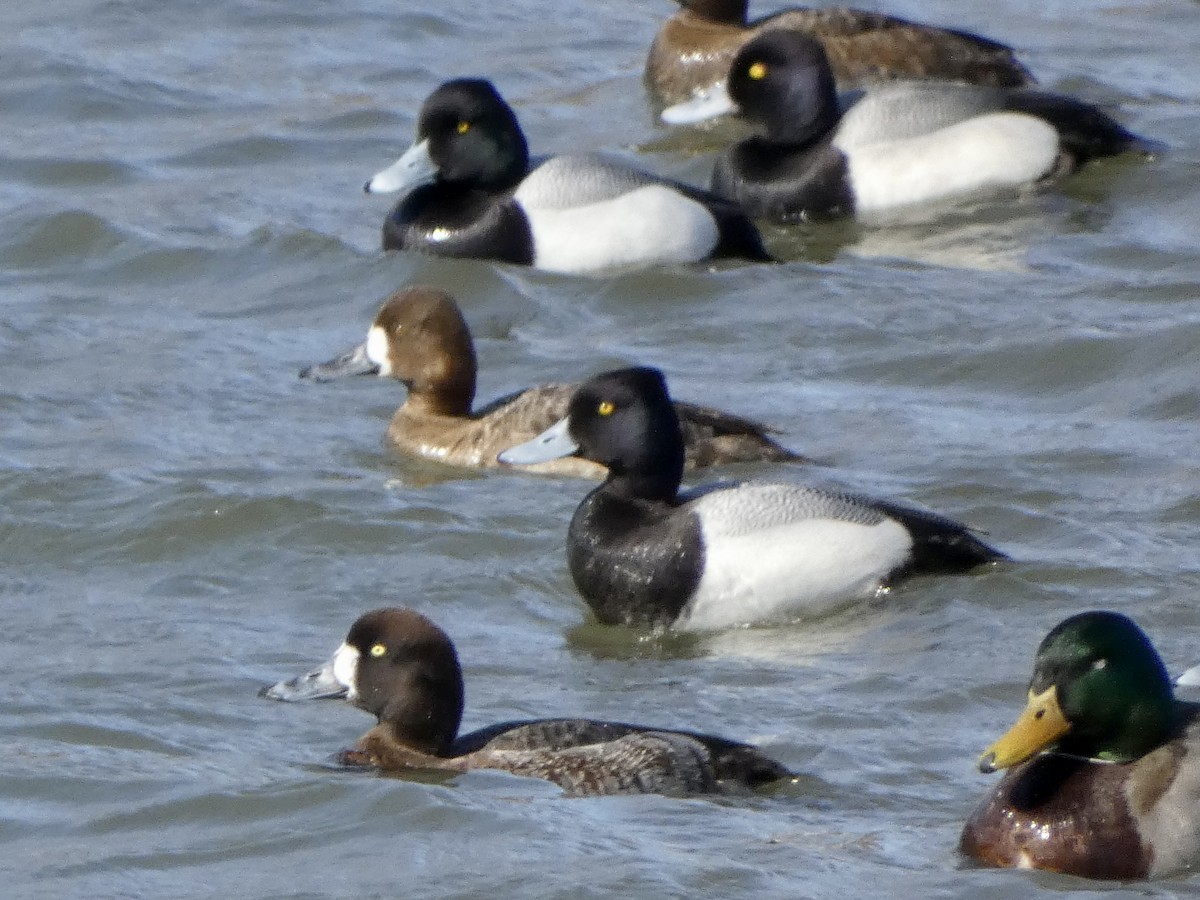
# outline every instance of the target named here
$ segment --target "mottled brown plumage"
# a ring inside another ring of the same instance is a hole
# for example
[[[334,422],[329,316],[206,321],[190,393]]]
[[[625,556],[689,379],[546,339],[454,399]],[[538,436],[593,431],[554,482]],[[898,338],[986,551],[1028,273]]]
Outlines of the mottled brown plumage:
[[[457,656],[449,637],[427,618],[409,609],[389,608],[366,613],[356,621],[330,667],[347,690],[347,698],[379,719],[379,723],[337,758],[344,765],[373,767],[385,771],[423,770],[457,772],[486,767],[555,782],[570,796],[660,792],[676,795],[727,793],[793,777],[792,773],[751,746],[704,734],[582,719],[552,719],[505,723],[457,737],[463,706],[463,685]]]
[[[374,321],[367,344],[332,362],[302,372],[318,379],[340,375],[339,360],[355,359],[373,364],[370,370],[404,382],[409,395],[393,416],[386,433],[387,444],[403,453],[466,467],[496,467],[500,451],[533,438],[563,417],[578,384],[547,383],[505,396],[474,411],[477,363],[471,334],[456,302],[449,294],[431,287],[414,287],[399,291],[384,303]],[[752,461],[803,461],[803,457],[773,442],[765,425],[715,409],[688,403],[676,403],[685,437],[688,468]],[[595,463],[576,458],[523,467],[535,472],[601,479],[607,470]]]
[[[1031,75],[1014,57],[1012,48],[967,32],[934,27],[876,13],[843,7],[788,9],[748,23],[746,0],[680,0],[683,8],[666,21],[652,43],[645,70],[645,81],[656,101],[664,105],[686,101],[698,91],[725,80],[734,56],[743,45],[763,31],[777,29],[799,30],[821,41],[840,86],[844,88],[896,79],[957,81],[994,86],[1020,86],[1034,83]]]

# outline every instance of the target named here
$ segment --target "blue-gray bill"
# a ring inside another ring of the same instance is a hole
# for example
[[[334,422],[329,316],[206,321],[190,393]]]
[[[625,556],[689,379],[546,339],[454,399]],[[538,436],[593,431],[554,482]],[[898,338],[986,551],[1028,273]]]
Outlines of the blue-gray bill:
[[[570,456],[578,450],[579,446],[569,434],[569,420],[564,418],[532,439],[501,452],[497,458],[500,463],[512,465],[530,465]]]
[[[353,375],[379,375],[380,366],[369,358],[366,342],[324,363],[311,365],[299,371],[300,377],[322,382]]]
[[[724,84],[716,84],[691,99],[668,107],[659,114],[663,122],[670,125],[694,124],[707,121],[725,115],[737,114],[739,109]]]
[[[347,696],[348,688],[338,678],[335,673],[335,656],[318,669],[260,689],[259,695],[265,698],[287,702],[294,702],[321,699],[339,699]]]

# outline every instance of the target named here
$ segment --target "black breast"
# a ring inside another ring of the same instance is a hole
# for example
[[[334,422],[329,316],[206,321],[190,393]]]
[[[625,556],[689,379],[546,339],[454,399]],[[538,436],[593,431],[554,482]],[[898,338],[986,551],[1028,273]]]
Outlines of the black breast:
[[[647,626],[668,626],[676,619],[700,583],[705,557],[699,524],[693,516],[674,514],[675,508],[610,494],[602,485],[585,499],[572,518],[567,541],[569,569],[580,593],[602,623]]]
[[[524,214],[511,198],[477,190],[468,190],[440,184],[419,188],[397,203],[386,219],[383,228],[383,250],[418,250],[442,256],[495,260],[531,266],[534,256],[531,230]]]
[[[758,139],[750,139],[739,144],[718,159],[714,170],[712,190],[719,195],[735,201],[750,216],[784,223],[847,216],[854,214],[854,200],[849,183],[846,156],[826,142],[808,148],[793,150]]]

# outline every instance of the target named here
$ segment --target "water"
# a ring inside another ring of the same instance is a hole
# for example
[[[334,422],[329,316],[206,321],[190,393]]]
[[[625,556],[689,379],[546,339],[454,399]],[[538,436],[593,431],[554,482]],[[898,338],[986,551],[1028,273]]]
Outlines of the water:
[[[769,234],[786,267],[668,270],[594,281],[376,252],[386,200],[363,197],[360,184],[407,145],[420,100],[449,75],[488,74],[516,106],[536,151],[612,147],[676,177],[704,179],[703,143],[655,127],[638,82],[645,49],[668,3],[517,0],[494,8],[454,0],[429,8],[371,1],[315,4],[62,1],[47,7],[7,4],[0,14],[0,598],[5,612],[0,709],[0,876],[10,897],[708,896],[974,896],[1002,898],[1110,889],[1062,877],[970,869],[954,851],[960,823],[990,782],[972,762],[1018,711],[1035,642],[1065,614],[1094,606],[1129,611],[1150,631],[1174,671],[1200,661],[1198,469],[1200,121],[1197,6],[1184,2],[892,3],[889,11],[975,28],[1015,44],[1044,83],[1117,108],[1127,124],[1170,145],[1161,160],[1102,164],[1057,190],[878,230],[841,226]],[[508,474],[464,475],[386,455],[379,440],[401,389],[381,382],[301,384],[295,371],[360,339],[377,303],[399,285],[430,281],[457,294],[479,341],[481,397],[639,361],[665,367],[676,394],[775,422],[790,445],[834,464],[816,476],[927,505],[981,526],[1020,562],[980,576],[913,582],[880,604],[831,620],[678,641],[590,625],[564,569],[564,524],[587,485]],[[449,630],[465,660],[469,727],[509,718],[573,713],[709,730],[756,741],[806,776],[796,785],[751,801],[610,798],[564,801],[553,787],[489,772],[429,783],[334,772],[327,759],[369,726],[366,715],[343,704],[287,706],[257,699],[256,688],[324,658],[359,613],[382,604],[412,604]],[[1200,893],[1185,876],[1137,890],[1139,897]]]

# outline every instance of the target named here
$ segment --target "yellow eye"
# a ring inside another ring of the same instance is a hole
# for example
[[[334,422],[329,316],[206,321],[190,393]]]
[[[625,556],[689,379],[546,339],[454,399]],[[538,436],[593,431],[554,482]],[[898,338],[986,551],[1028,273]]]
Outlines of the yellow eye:
[[[387,647],[382,643],[375,643],[370,649],[370,655],[374,658],[378,658],[384,656],[387,651]]]
[[[472,127],[470,122],[465,120],[460,120],[457,124],[456,129],[458,134],[462,135],[467,133]]]
[[[608,417],[615,411],[615,406],[612,402],[606,401],[601,401],[597,408],[597,413],[601,416]]]
[[[754,62],[749,67],[747,71],[748,77],[753,80],[761,80],[767,75],[768,69],[767,64],[760,62]]]

